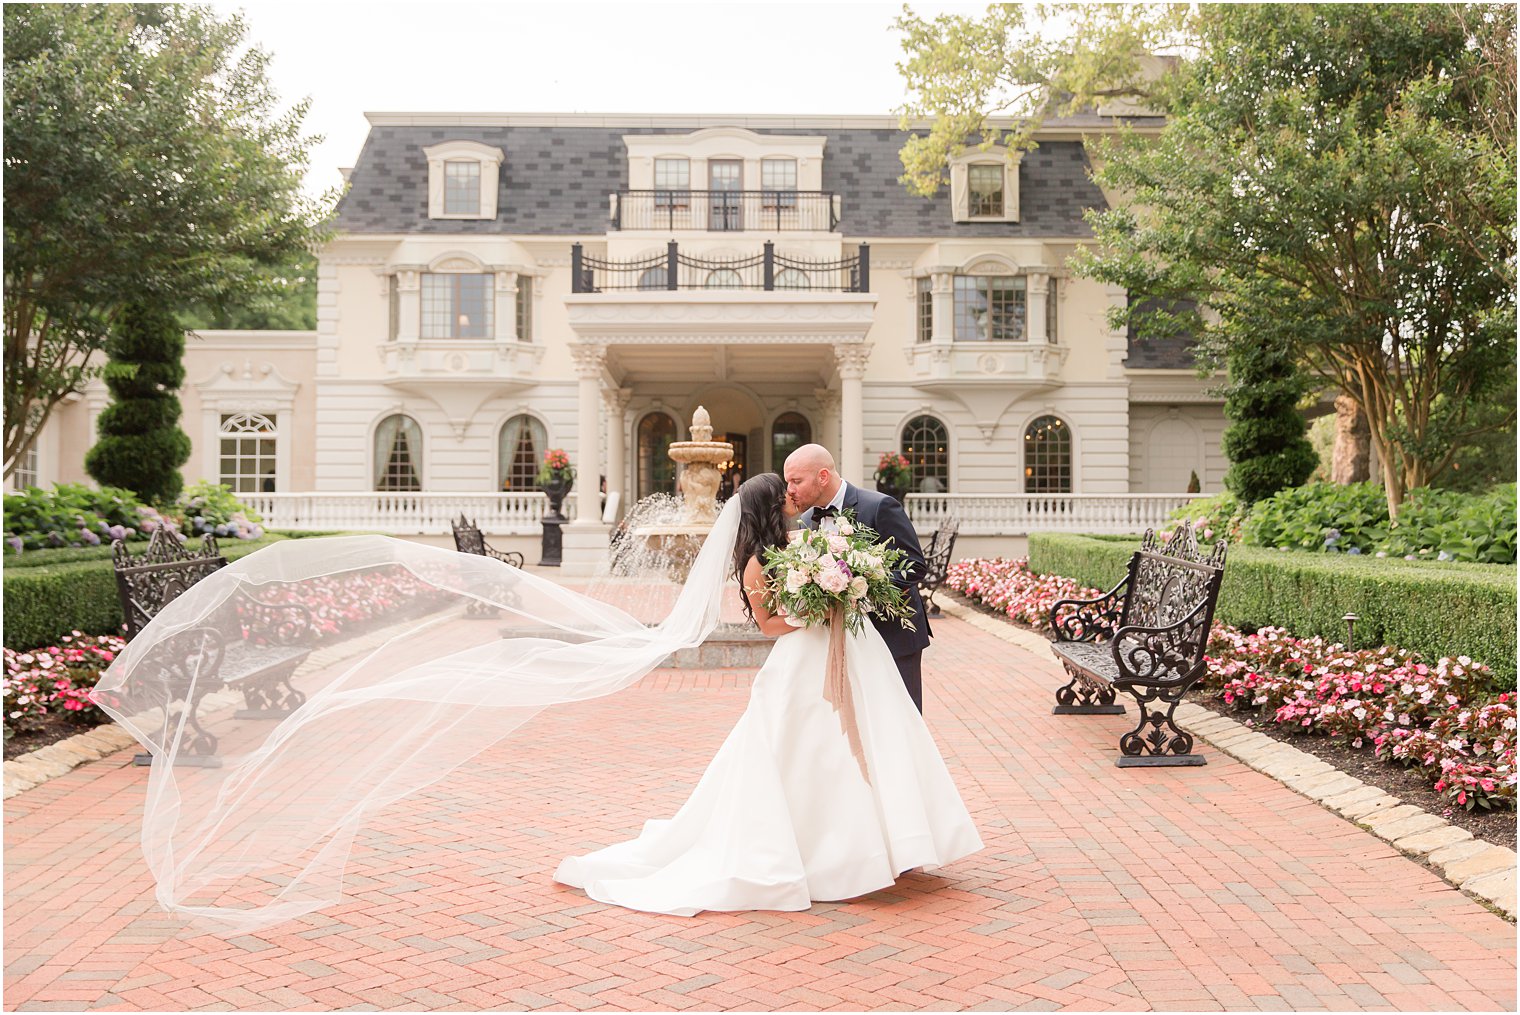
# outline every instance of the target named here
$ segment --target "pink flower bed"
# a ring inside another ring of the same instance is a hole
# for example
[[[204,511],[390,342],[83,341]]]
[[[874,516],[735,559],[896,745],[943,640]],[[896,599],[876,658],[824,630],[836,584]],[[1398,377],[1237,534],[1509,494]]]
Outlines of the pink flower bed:
[[[1199,683],[1236,708],[1253,710],[1263,719],[1308,734],[1344,736],[1353,747],[1372,745],[1380,758],[1421,768],[1437,789],[1463,808],[1516,806],[1515,735],[1515,694],[1491,694],[1492,672],[1467,657],[1443,658],[1431,666],[1413,653],[1389,647],[1352,651],[1320,638],[1300,639],[1279,628],[1263,628],[1252,635],[1216,622],[1206,656],[1208,671]],[[1043,633],[1050,632],[1049,609],[1059,598],[1094,598],[1102,593],[1060,576],[1032,574],[1025,559],[959,560],[948,569],[946,587]]]
[[[89,699],[89,692],[101,674],[125,645],[124,639],[113,635],[91,636],[75,631],[59,640],[59,644],[24,652],[4,649],[5,672],[3,681],[4,726],[7,731],[21,731],[35,727],[42,717],[55,713],[73,714],[85,724],[98,723],[106,718]]]

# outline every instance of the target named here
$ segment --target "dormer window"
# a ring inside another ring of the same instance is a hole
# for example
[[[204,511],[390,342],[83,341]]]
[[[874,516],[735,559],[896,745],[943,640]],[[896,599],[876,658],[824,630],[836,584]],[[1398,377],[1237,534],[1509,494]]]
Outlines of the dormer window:
[[[995,164],[980,163],[968,165],[969,205],[969,218],[1001,218],[1004,214],[1003,166]]]
[[[432,219],[496,219],[499,176],[504,154],[500,148],[469,140],[453,140],[422,149],[429,166],[428,213]]]
[[[445,183],[444,214],[449,215],[461,215],[478,216],[480,212],[480,162],[452,160],[445,162]]]
[[[762,207],[767,210],[796,208],[797,195],[797,160],[788,158],[766,158],[761,161],[761,182],[763,194]]]
[[[958,223],[983,222],[1019,222],[1019,187],[1018,182],[1020,153],[1014,153],[1011,159],[1006,149],[995,146],[987,150],[973,148],[952,159],[950,164],[953,218]]]

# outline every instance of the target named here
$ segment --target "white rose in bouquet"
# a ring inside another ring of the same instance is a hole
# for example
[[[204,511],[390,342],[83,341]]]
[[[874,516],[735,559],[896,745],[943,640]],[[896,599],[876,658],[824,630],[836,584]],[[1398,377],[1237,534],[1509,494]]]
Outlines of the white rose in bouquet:
[[[854,534],[855,528],[847,518],[837,517],[835,528],[840,535],[847,536]]]
[[[849,548],[849,542],[843,535],[835,534],[827,536],[827,542],[830,552],[835,555],[841,557],[845,555]]]
[[[867,594],[868,588],[868,580],[863,576],[857,575],[850,580],[849,585],[849,593],[852,599],[856,600],[860,600]]]
[[[785,580],[785,586],[788,592],[794,594],[798,592],[809,583],[810,577],[806,572],[799,569],[788,571]]]

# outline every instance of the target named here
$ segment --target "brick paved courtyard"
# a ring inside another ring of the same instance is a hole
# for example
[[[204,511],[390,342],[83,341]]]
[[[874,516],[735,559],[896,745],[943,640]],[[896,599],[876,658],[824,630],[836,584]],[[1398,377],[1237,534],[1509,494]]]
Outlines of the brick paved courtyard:
[[[1053,662],[947,617],[926,660],[927,714],[988,847],[942,871],[906,875],[893,890],[800,913],[704,914],[690,920],[633,913],[594,903],[549,878],[560,857],[632,835],[646,818],[671,814],[744,706],[750,673],[661,670],[615,697],[549,711],[439,785],[392,808],[355,849],[360,866],[344,905],[259,934],[227,939],[195,933],[159,911],[136,838],[147,770],[130,767],[130,750],[81,767],[5,802],[5,1007],[16,1010],[269,1009],[1214,1009],[1514,1010],[1516,928],[1382,841],[1268,777],[1206,746],[1203,768],[1117,771],[1111,761],[1125,717],[1053,717],[1048,706],[1061,679]]]

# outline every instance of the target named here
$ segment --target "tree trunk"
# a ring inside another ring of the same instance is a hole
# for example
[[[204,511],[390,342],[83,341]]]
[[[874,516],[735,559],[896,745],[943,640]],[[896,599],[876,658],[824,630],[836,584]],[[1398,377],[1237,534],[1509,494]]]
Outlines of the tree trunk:
[[[1371,433],[1367,416],[1357,401],[1349,395],[1341,394],[1335,400],[1336,419],[1334,447],[1332,457],[1331,482],[1342,485],[1370,480],[1370,457]]]

